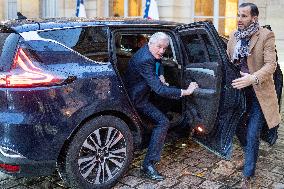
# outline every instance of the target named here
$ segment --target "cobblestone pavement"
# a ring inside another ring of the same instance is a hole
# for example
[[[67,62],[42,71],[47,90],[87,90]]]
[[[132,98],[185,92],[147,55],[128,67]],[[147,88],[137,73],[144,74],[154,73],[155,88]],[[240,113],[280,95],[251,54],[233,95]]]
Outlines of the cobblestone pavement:
[[[235,141],[233,157],[231,161],[225,161],[208,151],[191,140],[187,139],[180,139],[178,141],[167,143],[164,149],[162,160],[158,166],[158,168],[166,177],[165,181],[155,182],[141,177],[139,169],[144,152],[136,156],[131,167],[124,177],[118,182],[114,189],[128,189],[132,188],[139,189],[155,189],[162,188],[183,189],[188,188],[221,189],[240,188],[240,184],[241,172],[235,169],[233,165],[236,160],[240,158],[242,151]],[[257,165],[256,178],[254,188],[284,189],[284,125],[281,125],[279,131],[279,138],[277,142],[273,147],[269,146],[265,143],[261,143],[259,158]],[[67,188],[56,173],[54,175],[46,177],[26,178],[14,178],[0,172],[0,188],[19,189],[65,189]]]

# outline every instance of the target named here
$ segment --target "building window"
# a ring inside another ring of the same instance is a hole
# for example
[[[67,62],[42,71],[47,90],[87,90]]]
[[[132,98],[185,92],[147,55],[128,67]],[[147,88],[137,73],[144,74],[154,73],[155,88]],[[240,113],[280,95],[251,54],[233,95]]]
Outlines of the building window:
[[[228,36],[232,30],[236,29],[237,25],[237,18],[238,4],[238,0],[194,0],[194,16],[193,14],[194,21],[205,21],[203,20],[211,21],[220,34],[223,35]]]
[[[13,19],[17,18],[17,0],[8,0],[7,3],[8,10],[7,12],[7,16],[6,14],[7,19]]]
[[[109,4],[110,10],[110,16],[121,17],[141,16],[142,16],[142,0],[111,0]]]
[[[42,11],[42,15],[40,15],[44,18],[57,17],[58,15],[57,11],[58,9],[57,4],[57,0],[42,0],[41,3]]]

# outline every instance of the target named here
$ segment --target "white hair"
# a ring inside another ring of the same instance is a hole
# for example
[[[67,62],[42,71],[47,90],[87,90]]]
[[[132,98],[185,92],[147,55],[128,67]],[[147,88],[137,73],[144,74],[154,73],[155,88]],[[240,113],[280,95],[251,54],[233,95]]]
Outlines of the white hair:
[[[155,33],[151,36],[149,40],[149,44],[153,44],[161,40],[166,40],[168,43],[169,44],[170,39],[168,35],[166,33],[162,32],[157,32]]]

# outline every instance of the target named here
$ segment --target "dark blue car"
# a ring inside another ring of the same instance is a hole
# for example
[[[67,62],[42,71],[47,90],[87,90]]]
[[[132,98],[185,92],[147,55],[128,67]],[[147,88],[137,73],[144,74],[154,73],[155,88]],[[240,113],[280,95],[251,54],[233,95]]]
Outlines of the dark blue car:
[[[51,174],[57,169],[65,182],[72,188],[108,188],[114,185],[128,168],[132,160],[134,150],[139,150],[143,143],[147,142],[147,134],[151,132],[151,123],[144,118],[139,116],[133,107],[124,85],[124,74],[129,60],[137,48],[138,39],[140,35],[147,37],[158,31],[166,32],[170,37],[170,44],[162,60],[166,81],[172,86],[184,88],[192,81],[196,81],[199,85],[199,89],[191,96],[179,100],[165,99],[153,93],[150,99],[170,118],[172,131],[179,130],[189,133],[198,142],[217,154],[225,158],[230,158],[232,147],[232,139],[237,125],[241,124],[245,111],[245,99],[242,92],[231,87],[231,81],[239,76],[239,71],[229,60],[226,54],[225,44],[219,36],[213,26],[205,22],[189,24],[183,24],[172,22],[137,19],[121,20],[117,19],[77,19],[21,20],[17,20],[0,23],[0,170],[15,176],[35,176]]]

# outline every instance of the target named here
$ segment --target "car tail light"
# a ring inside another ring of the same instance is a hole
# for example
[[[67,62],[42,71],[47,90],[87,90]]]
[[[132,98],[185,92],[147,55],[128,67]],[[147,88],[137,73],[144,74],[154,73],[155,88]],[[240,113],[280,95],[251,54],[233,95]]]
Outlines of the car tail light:
[[[0,86],[3,87],[25,87],[40,86],[53,85],[61,83],[63,81],[59,77],[51,74],[44,70],[43,70],[35,65],[27,55],[22,48],[19,48],[15,57],[14,60],[11,70],[7,72],[0,74]]]
[[[18,165],[2,164],[0,164],[0,169],[2,169],[8,172],[12,173],[16,173],[20,171],[20,166]]]

